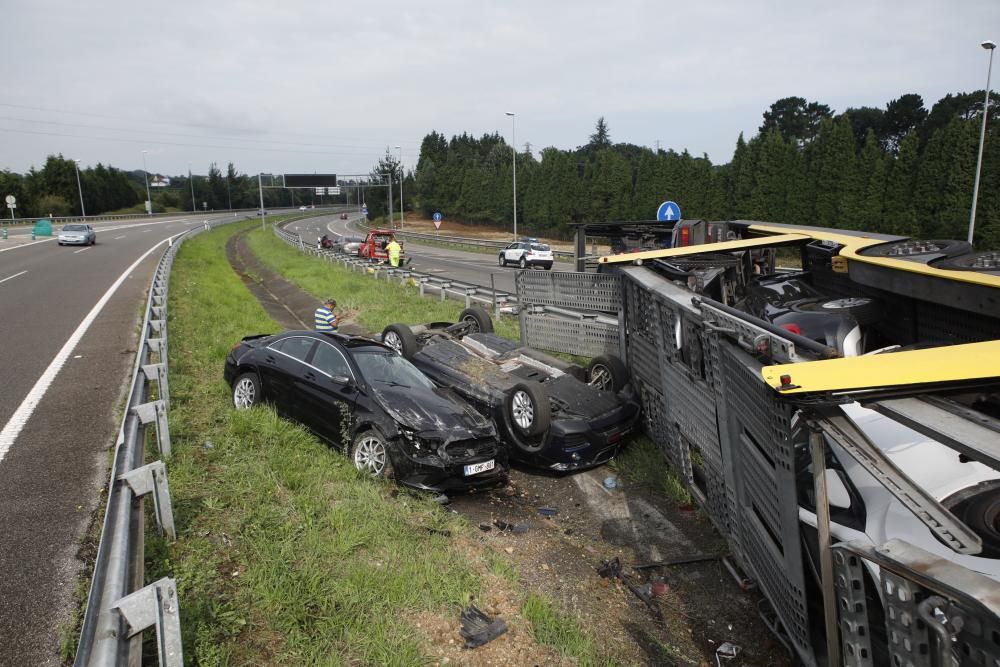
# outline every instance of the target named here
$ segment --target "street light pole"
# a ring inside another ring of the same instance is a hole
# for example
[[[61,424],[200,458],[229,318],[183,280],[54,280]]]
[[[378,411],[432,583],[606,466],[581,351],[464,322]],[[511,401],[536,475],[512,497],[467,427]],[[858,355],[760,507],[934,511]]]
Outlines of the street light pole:
[[[265,220],[265,213],[263,196],[262,191],[262,175],[259,171],[258,178],[259,190],[260,208],[260,212],[262,223],[262,230],[266,229]]]
[[[386,174],[388,178],[388,197],[389,219],[389,228],[393,229],[394,227],[392,205],[393,200],[392,198],[392,194],[391,183],[393,174],[394,173],[390,172]]]
[[[515,116],[515,112],[505,112],[505,115],[511,117],[512,123],[512,154],[513,176],[513,232],[514,240],[517,241],[517,214],[516,167],[516,139]]]
[[[191,168],[191,164],[189,161],[189,181],[191,190],[192,202],[192,211],[197,213],[193,183],[193,180]]]
[[[148,174],[148,170],[146,164],[146,158],[147,150],[142,151],[143,160],[144,172],[147,195],[147,215],[152,215],[152,203],[150,193]]]
[[[86,218],[86,215],[82,193],[82,189],[79,171],[79,159],[73,159],[74,164],[76,173],[76,177],[78,184],[78,189],[80,200],[82,217]]]
[[[968,242],[971,244],[973,240],[977,203],[981,166],[987,119],[989,110],[990,94],[990,83],[993,53],[996,45],[993,41],[988,40],[981,43],[982,47],[990,52],[985,98],[983,110],[983,119],[979,144],[974,185],[973,197],[970,218],[968,234]]]
[[[400,178],[400,213],[401,215],[400,228],[402,231],[405,220],[403,196],[403,187],[404,173],[402,161],[402,150],[401,146],[394,147],[399,150],[400,160],[399,158]]]

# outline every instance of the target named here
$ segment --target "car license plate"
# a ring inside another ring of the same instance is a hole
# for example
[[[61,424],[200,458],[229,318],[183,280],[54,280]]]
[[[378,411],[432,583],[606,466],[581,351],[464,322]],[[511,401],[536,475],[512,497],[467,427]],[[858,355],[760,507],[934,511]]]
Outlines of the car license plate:
[[[494,469],[495,465],[495,460],[489,460],[480,463],[467,465],[464,466],[464,475],[469,476]]]

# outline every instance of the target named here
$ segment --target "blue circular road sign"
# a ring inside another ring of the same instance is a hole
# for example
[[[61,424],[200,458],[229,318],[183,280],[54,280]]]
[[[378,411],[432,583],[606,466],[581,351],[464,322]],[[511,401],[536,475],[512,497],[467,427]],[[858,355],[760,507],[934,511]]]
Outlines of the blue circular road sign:
[[[433,220],[437,222],[439,222],[442,220],[442,216],[440,212],[435,212],[433,215]]]
[[[368,210],[367,206],[363,206],[361,210],[361,211],[363,215],[367,215],[368,214]]]
[[[681,219],[681,208],[674,202],[669,200],[662,203],[657,210],[656,217],[657,221],[675,221]]]

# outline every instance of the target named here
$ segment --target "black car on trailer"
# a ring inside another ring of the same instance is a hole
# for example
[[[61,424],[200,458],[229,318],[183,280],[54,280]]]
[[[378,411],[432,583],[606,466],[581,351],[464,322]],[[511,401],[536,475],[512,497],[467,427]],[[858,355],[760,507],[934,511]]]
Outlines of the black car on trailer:
[[[508,471],[506,453],[497,440],[494,426],[456,393],[436,386],[408,361],[399,357],[392,348],[368,339],[315,331],[288,331],[280,334],[247,336],[234,346],[225,360],[224,378],[232,390],[234,407],[242,410],[267,401],[283,416],[301,423],[349,456],[357,469],[419,489],[446,491],[482,488],[505,483]]]
[[[462,311],[457,323],[439,322],[411,327],[404,324],[391,324],[383,332],[383,341],[413,363],[437,384],[452,388],[492,419],[502,440],[509,444],[510,458],[524,464],[554,471],[578,470],[603,464],[617,454],[636,425],[640,413],[639,403],[629,383],[628,374],[621,360],[611,355],[595,357],[587,369],[494,335],[492,321],[484,310],[474,307]]]

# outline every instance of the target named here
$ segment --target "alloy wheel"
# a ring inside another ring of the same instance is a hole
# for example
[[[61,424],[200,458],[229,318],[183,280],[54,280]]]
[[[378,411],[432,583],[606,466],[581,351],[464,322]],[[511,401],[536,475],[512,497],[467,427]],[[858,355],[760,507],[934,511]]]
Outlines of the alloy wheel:
[[[512,416],[514,420],[521,429],[527,431],[532,425],[534,421],[534,406],[530,396],[524,390],[519,390],[513,395],[512,404]]]
[[[242,409],[251,407],[255,404],[256,394],[256,388],[252,379],[248,377],[244,377],[239,380],[234,387],[233,396],[234,406],[238,409]]]
[[[379,438],[372,436],[365,436],[357,443],[354,453],[354,463],[356,468],[361,471],[370,473],[377,476],[382,474],[386,466],[386,462],[387,454],[385,446]]]

